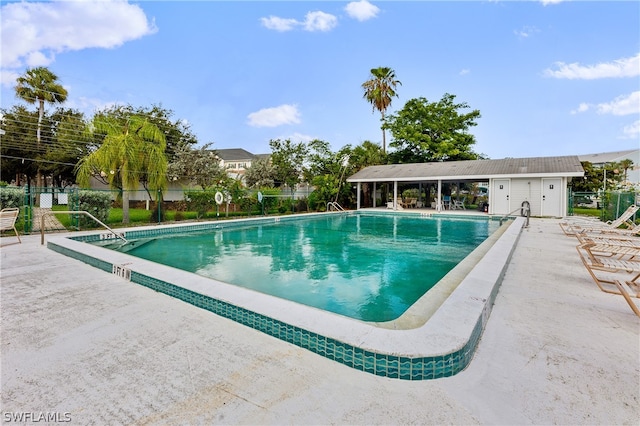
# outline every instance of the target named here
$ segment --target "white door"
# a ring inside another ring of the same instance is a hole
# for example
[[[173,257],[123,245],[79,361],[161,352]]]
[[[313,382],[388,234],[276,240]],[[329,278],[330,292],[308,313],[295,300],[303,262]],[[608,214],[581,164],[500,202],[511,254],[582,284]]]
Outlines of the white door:
[[[510,180],[506,179],[493,179],[492,195],[493,207],[490,206],[490,211],[494,214],[508,214],[510,211],[510,203],[509,199],[510,195]]]
[[[561,217],[564,216],[562,212],[562,199],[563,189],[561,186],[561,179],[557,178],[551,178],[547,179],[542,179],[542,199],[541,216]]]

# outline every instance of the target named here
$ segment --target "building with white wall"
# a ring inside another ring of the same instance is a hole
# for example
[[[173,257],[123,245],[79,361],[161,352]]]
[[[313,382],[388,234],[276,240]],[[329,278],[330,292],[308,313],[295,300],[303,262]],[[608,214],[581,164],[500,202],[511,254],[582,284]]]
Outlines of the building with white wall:
[[[551,217],[562,217],[566,215],[568,204],[567,186],[571,179],[584,176],[584,170],[577,156],[556,157],[510,158],[495,160],[479,160],[402,164],[372,166],[362,169],[346,180],[357,185],[357,208],[376,207],[374,196],[372,206],[361,206],[361,192],[363,183],[373,185],[374,195],[378,185],[388,184],[393,186],[393,201],[398,199],[398,183],[436,186],[436,208],[442,208],[442,184],[451,184],[488,182],[488,214],[505,215],[517,210],[525,202],[529,203],[532,216]]]
[[[631,160],[633,163],[632,169],[627,170],[627,180],[634,185],[640,185],[640,149],[633,149],[631,150],[627,150],[592,154],[578,155],[580,161],[587,161],[593,164],[594,167],[602,168],[607,164],[614,163],[618,163],[624,160]]]

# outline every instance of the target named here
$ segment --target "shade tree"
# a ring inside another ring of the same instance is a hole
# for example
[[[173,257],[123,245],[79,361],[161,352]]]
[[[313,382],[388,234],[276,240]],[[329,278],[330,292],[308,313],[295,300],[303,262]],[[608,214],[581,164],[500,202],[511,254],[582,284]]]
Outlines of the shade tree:
[[[469,105],[465,102],[455,103],[455,95],[446,93],[438,102],[429,102],[426,98],[422,97],[409,100],[400,111],[390,115],[385,119],[383,127],[390,130],[394,140],[389,144],[394,150],[389,153],[389,163],[412,163],[442,161],[469,160],[482,158],[482,155],[476,153],[471,149],[475,143],[475,137],[469,133],[469,129],[477,125],[476,120],[481,117],[480,110],[463,111],[469,109]]]

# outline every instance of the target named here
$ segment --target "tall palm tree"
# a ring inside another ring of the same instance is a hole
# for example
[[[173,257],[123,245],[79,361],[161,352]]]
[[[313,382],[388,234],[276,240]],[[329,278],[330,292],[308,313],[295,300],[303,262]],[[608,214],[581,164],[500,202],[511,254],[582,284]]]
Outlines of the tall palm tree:
[[[381,114],[383,122],[385,116],[385,112],[390,105],[393,97],[397,97],[396,86],[402,84],[397,78],[393,69],[386,67],[379,67],[371,69],[370,79],[366,81],[361,85],[364,90],[364,97],[372,106],[372,111],[378,110]],[[386,153],[386,139],[384,127],[382,128],[382,145],[383,153]]]
[[[167,183],[167,159],[165,155],[166,142],[164,134],[153,124],[144,117],[139,115],[133,115],[124,120],[120,118],[100,115],[95,117],[89,130],[96,135],[105,135],[102,144],[97,150],[80,160],[76,167],[76,174],[78,182],[81,186],[88,187],[92,176],[101,175],[107,180],[112,188],[123,190],[122,200],[123,208],[123,223],[129,223],[129,191],[137,190],[141,180],[145,178],[150,190],[165,190]]]
[[[67,97],[67,91],[58,81],[58,76],[45,67],[28,68],[23,76],[18,77],[15,89],[16,96],[30,104],[38,103],[38,110],[39,114],[37,130],[37,150],[39,155],[41,146],[41,128],[44,111],[45,101],[53,104],[65,102]],[[38,166],[36,181],[36,186],[42,186],[41,177],[41,171]]]

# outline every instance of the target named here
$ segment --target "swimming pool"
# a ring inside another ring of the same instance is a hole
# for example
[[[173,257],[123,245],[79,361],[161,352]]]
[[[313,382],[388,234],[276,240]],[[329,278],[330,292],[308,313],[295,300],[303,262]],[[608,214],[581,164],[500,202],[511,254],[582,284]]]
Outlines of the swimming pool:
[[[124,250],[131,255],[225,282],[364,321],[381,322],[395,320],[498,228],[498,222],[483,219],[472,219],[368,214],[364,215],[332,215],[274,222],[242,225],[221,223],[217,229],[131,241],[124,246],[119,242],[108,244],[110,248]]]
[[[308,350],[352,368],[376,375],[407,380],[423,380],[451,376],[463,370],[470,362],[488,317],[510,258],[524,224],[524,218],[516,218],[501,227],[395,321],[381,323],[364,322],[255,291],[232,285],[87,243],[112,238],[109,233],[89,232],[69,237],[52,237],[47,242],[48,248],[74,258],[121,277],[125,280],[148,287]],[[221,225],[246,226],[249,220],[143,227],[124,230],[125,237],[136,239],[214,230]],[[271,217],[252,219],[253,224],[266,224],[299,219],[294,215],[281,218]],[[363,212],[317,214],[317,216],[327,215],[358,216]]]

